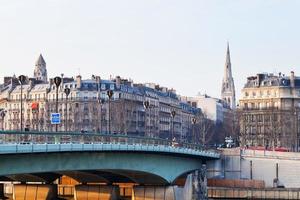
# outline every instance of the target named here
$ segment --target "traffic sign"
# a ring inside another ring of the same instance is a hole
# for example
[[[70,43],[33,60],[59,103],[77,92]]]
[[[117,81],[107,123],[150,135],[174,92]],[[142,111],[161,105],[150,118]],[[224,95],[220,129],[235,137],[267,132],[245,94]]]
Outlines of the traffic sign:
[[[61,118],[60,113],[51,113],[51,124],[60,124],[61,122]]]

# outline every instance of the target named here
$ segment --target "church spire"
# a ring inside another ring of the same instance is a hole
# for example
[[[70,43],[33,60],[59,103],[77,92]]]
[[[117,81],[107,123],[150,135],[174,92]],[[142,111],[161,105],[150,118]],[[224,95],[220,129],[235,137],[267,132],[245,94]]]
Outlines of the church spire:
[[[236,105],[235,94],[235,90],[234,81],[232,76],[231,63],[230,54],[229,43],[227,42],[226,60],[225,62],[224,71],[224,75],[222,83],[221,98],[231,107],[229,108],[235,109]]]
[[[43,54],[40,54],[35,64],[34,74],[34,78],[37,80],[40,80],[44,82],[45,83],[47,83],[47,74],[46,63],[42,55]]]
[[[227,41],[227,47],[226,58],[224,70],[225,70],[224,73],[224,78],[227,77],[227,78],[232,77],[231,69],[231,65],[230,54],[229,44]]]

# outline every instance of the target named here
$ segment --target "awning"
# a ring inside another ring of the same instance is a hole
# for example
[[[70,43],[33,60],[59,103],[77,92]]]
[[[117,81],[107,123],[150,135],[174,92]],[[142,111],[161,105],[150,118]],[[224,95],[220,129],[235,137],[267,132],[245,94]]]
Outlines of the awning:
[[[33,102],[31,105],[32,110],[37,110],[39,107],[39,103],[37,102]]]

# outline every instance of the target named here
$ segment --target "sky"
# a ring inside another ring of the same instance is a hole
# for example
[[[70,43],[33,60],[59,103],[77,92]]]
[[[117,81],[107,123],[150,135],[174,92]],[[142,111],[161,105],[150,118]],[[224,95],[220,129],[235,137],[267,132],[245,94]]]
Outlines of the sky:
[[[187,96],[195,96],[198,92],[219,98],[224,69],[227,40],[230,45],[232,69],[238,98],[247,77],[262,72],[276,73],[281,72],[288,75],[292,70],[300,75],[300,28],[299,24],[300,14],[300,1],[296,0],[160,0],[28,0],[0,0],[0,75],[1,83],[4,76],[18,75],[22,74],[33,76],[34,64],[41,52],[47,64],[48,77],[53,77],[61,74],[70,77],[80,74],[86,79],[90,78],[93,74],[105,79],[119,75],[124,78],[131,78],[137,83],[155,82],[162,86],[176,89],[177,93]]]

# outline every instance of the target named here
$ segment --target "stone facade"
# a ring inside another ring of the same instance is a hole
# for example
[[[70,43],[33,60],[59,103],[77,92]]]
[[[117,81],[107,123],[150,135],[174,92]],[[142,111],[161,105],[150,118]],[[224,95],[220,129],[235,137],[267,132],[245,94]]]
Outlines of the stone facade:
[[[62,77],[62,82],[58,89],[58,111],[61,115],[61,124],[58,125],[58,131],[88,131],[105,133],[109,132],[109,123],[111,126],[111,133],[118,134],[143,135],[153,137],[170,138],[172,134],[177,140],[186,141],[191,138],[192,130],[192,119],[196,117],[199,124],[202,116],[201,110],[192,106],[187,102],[181,101],[174,90],[162,87],[155,84],[136,84],[129,80],[118,77],[110,80],[103,80],[98,76],[94,76],[90,79],[83,80],[81,76],[74,78],[70,78]],[[23,86],[23,128],[39,131],[55,131],[55,126],[50,123],[50,114],[56,112],[56,86],[53,79],[45,80],[47,75],[39,77],[37,72],[42,66],[46,67],[44,59],[40,56],[37,62],[35,72],[35,78],[27,78]],[[6,130],[20,130],[20,115],[21,87],[16,77],[6,78],[5,83],[1,86],[0,99],[0,111],[4,113],[4,116],[0,118],[1,129]],[[113,91],[113,96],[109,99],[107,93],[108,90]],[[66,87],[70,89],[70,93],[67,99],[65,92]],[[143,105],[146,101],[150,103],[147,108]],[[175,110],[174,118],[170,113]],[[45,67],[43,72],[47,71]]]
[[[300,132],[299,128],[300,122],[300,77],[296,77],[292,71],[289,77],[279,73],[278,75],[270,74],[257,74],[257,76],[248,77],[247,82],[242,90],[242,96],[239,102],[238,116],[240,125],[240,136],[241,146],[262,146],[265,148],[275,148],[284,147],[294,151],[299,151],[299,136]]]

